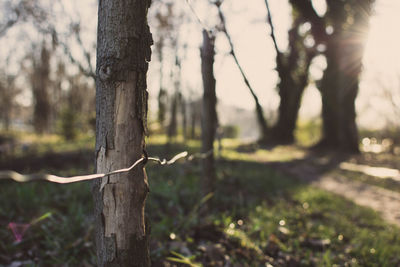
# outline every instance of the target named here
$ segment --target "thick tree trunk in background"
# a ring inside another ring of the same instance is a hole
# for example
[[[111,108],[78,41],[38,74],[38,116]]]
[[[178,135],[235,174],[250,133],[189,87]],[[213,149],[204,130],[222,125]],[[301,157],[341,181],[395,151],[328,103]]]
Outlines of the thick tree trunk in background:
[[[278,112],[278,120],[271,130],[272,141],[283,144],[289,144],[294,142],[294,132],[295,130],[303,93],[308,84],[309,70],[310,65],[315,54],[311,51],[306,54],[305,62],[298,62],[305,65],[301,67],[297,65],[289,65],[284,68],[278,69],[281,79],[279,86],[279,90],[280,102]],[[295,77],[293,73],[297,73]]]
[[[202,122],[202,152],[205,153],[213,149],[213,145],[215,138],[217,123],[216,103],[217,101],[215,87],[216,89],[216,81],[214,77],[213,67],[215,52],[214,44],[215,40],[215,36],[209,36],[207,32],[203,29],[203,44],[201,50],[201,63],[202,77],[204,89],[203,97]],[[214,191],[215,179],[215,171],[214,156],[213,153],[211,155],[203,159],[203,180],[202,186],[203,196]]]
[[[356,115],[355,102],[359,87],[359,81],[362,70],[362,59],[364,51],[367,31],[372,7],[374,0],[363,0],[357,2],[353,7],[352,23],[341,21],[339,16],[334,24],[335,32],[328,40],[326,53],[327,63],[320,89],[322,97],[323,109],[323,138],[319,144],[322,147],[339,148],[344,151],[351,152],[359,152],[358,138],[358,134],[356,122]],[[332,2],[332,6],[339,4],[336,2]],[[342,24],[347,23],[345,28]],[[342,10],[346,10],[343,5]]]
[[[271,130],[272,141],[281,144],[290,144],[294,142],[294,132],[296,125],[298,114],[300,107],[302,95],[304,91],[305,87],[300,88],[295,86],[289,88],[285,87],[281,87],[279,91],[280,99],[280,103],[278,111],[278,119],[275,125]]]
[[[33,122],[34,128],[36,133],[42,134],[47,131],[48,131],[49,127],[51,109],[49,93],[48,92],[49,79],[50,67],[50,53],[43,42],[40,57],[40,61],[33,56],[33,73],[31,79],[34,102]]]
[[[283,53],[279,50],[276,39],[270,10],[268,0],[265,0],[266,7],[268,12],[268,20],[271,30],[270,34],[276,51],[276,67],[280,80],[278,87],[280,102],[278,112],[278,120],[270,131],[270,142],[280,144],[289,144],[294,142],[294,131],[295,129],[303,93],[308,84],[309,70],[312,60],[315,55],[315,48],[308,48],[304,43],[307,33],[300,34],[300,28],[306,21],[299,12],[294,12],[292,26],[288,33],[289,41],[288,53]],[[296,6],[292,7],[296,10]]]
[[[358,152],[358,133],[356,123],[355,101],[358,91],[359,78],[361,71],[362,52],[363,48],[362,44],[355,45],[350,43],[350,39],[344,38],[332,38],[327,47],[326,55],[328,65],[323,77],[320,90],[322,97],[323,138],[319,145],[323,147],[338,148],[345,151],[354,152]]]
[[[358,92],[359,80],[362,69],[362,60],[371,12],[375,0],[354,0],[345,1],[327,0],[327,10],[324,16],[320,17],[314,9],[311,2],[307,0],[290,0],[291,4],[294,6],[302,13],[303,17],[311,23],[311,31],[316,42],[326,46],[324,53],[327,63],[322,80],[319,86],[322,98],[322,103],[323,135],[322,140],[315,146],[318,148],[340,149],[348,152],[358,152],[358,136],[356,123],[355,100]],[[333,34],[328,34],[325,29],[328,24],[333,30]]]
[[[338,52],[335,44],[328,43],[327,48],[325,54],[327,62],[327,68],[325,69],[323,77],[321,83],[320,89],[322,100],[322,111],[323,129],[322,127],[323,135],[322,139],[317,146],[325,147],[330,148],[338,148],[340,144],[339,132],[340,132],[340,118],[338,113],[338,109],[340,104],[339,96],[338,91],[339,93],[339,71],[336,60],[337,54]]]
[[[147,94],[146,75],[151,54],[152,39],[147,22],[147,11],[151,1],[119,0],[121,1],[99,0],[96,81],[96,169],[98,173],[102,173],[129,166],[141,157],[145,147],[144,138],[147,114]],[[148,243],[149,233],[144,214],[145,201],[149,190],[145,171],[142,165],[127,173],[111,176],[93,183],[93,193],[95,205],[96,242],[98,261],[98,266],[132,266],[143,267],[150,266],[149,250]]]

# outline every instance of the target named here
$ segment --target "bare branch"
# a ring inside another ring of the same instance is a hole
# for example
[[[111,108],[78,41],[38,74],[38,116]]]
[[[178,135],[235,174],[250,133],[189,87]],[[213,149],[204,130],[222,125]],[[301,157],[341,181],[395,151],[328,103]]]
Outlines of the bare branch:
[[[268,14],[267,16],[267,20],[270,26],[271,30],[270,34],[273,41],[274,46],[277,54],[277,61],[278,69],[282,67],[280,66],[283,66],[282,54],[279,49],[277,43],[275,35],[274,26],[272,20],[271,12],[269,7],[268,0],[265,0],[265,4],[267,9]]]
[[[61,45],[63,49],[65,54],[67,55],[71,62],[72,63],[76,65],[79,69],[85,76],[90,77],[94,79],[96,78],[96,75],[94,71],[90,62],[90,54],[85,54],[85,56],[88,62],[89,68],[90,69],[85,68],[72,54],[69,48],[64,42],[60,41],[57,43]]]
[[[19,15],[17,18],[8,20],[4,25],[0,26],[0,37],[4,36],[7,32],[9,29],[10,28],[16,23],[17,23],[17,22],[19,18]]]
[[[253,97],[255,101],[258,121],[260,125],[262,132],[262,134],[264,134],[268,131],[268,127],[264,115],[263,109],[256,94],[247,77],[236,55],[233,42],[232,41],[231,37],[227,31],[226,26],[226,21],[221,9],[220,4],[216,3],[215,5],[217,6],[220,19],[221,23],[221,30],[225,35],[229,43],[231,50],[230,52],[242,76],[245,83]]]

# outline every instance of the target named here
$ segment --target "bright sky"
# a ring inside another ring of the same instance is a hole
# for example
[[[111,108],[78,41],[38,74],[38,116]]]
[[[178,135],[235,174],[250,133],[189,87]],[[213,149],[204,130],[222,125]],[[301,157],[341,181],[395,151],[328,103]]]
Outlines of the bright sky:
[[[369,119],[382,114],[388,115],[389,111],[387,102],[382,102],[382,91],[376,90],[384,87],[396,92],[398,97],[393,100],[400,102],[400,39],[397,28],[400,23],[400,17],[397,13],[400,9],[400,0],[377,0],[375,14],[371,20],[371,27],[364,62],[364,71],[359,98],[357,104],[360,122],[364,124],[369,123]],[[270,29],[266,22],[266,10],[264,0],[243,1],[239,0],[225,0],[223,7],[227,21],[227,26],[235,45],[237,55],[257,94],[266,112],[276,110],[279,102],[276,91],[277,76],[274,70],[275,64],[275,53],[269,33]],[[217,55],[215,65],[215,73],[217,80],[217,94],[221,103],[241,107],[249,110],[254,108],[254,102],[240,75],[232,59],[228,54],[229,47],[223,34],[217,36]],[[197,23],[182,27],[188,46],[187,59],[183,64],[183,85],[188,95],[201,96],[202,86],[200,70],[199,48],[202,41],[201,31]],[[80,1],[76,0],[63,0],[64,9],[54,4],[54,20],[58,22],[60,28],[66,30],[64,26],[68,16],[62,15],[65,13],[79,15],[85,23],[83,29],[83,41],[87,44],[87,48],[95,52],[91,46],[95,39],[96,28],[97,0]],[[15,27],[4,37],[0,39],[0,46],[2,50],[0,57],[1,62],[5,62],[6,58],[11,55],[17,58],[30,48],[29,40],[34,40],[39,37],[27,24],[22,32],[20,27]],[[271,8],[279,46],[282,51],[286,48],[287,31],[290,25],[290,8],[287,1],[277,0],[270,0]],[[320,105],[320,97],[318,91],[311,86],[304,97],[301,115],[307,117],[319,115]],[[159,65],[155,56],[150,65],[149,76],[149,88],[151,99],[151,106],[156,107],[156,102],[159,86]],[[194,1],[193,5],[202,21],[207,24],[212,25],[216,19],[216,12],[208,7],[201,6],[205,1]],[[324,60],[316,60],[312,70],[313,76],[321,76]],[[184,0],[176,0],[175,4],[180,5],[185,14],[193,15]],[[17,64],[6,63],[8,72],[13,72]],[[315,6],[323,13],[324,6]],[[79,48],[72,52],[79,57]],[[373,125],[377,125],[375,118]],[[18,45],[9,45],[13,43]]]

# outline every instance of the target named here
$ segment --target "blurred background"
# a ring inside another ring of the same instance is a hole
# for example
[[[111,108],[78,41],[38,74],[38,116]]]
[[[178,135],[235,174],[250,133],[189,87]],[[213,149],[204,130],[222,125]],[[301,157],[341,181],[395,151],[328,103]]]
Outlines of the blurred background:
[[[218,126],[215,140],[216,186],[214,207],[204,222],[199,213],[200,208],[207,200],[198,191],[202,168],[201,162],[181,163],[174,169],[148,168],[152,191],[147,205],[153,227],[152,254],[154,266],[246,266],[362,266],[397,266],[400,262],[395,250],[400,248],[399,231],[399,211],[400,99],[400,39],[398,33],[400,2],[395,0],[305,1],[290,0],[248,1],[153,0],[147,15],[154,42],[147,80],[149,94],[148,137],[149,152],[154,156],[169,157],[183,150],[193,153],[200,151],[202,134],[203,88],[200,49],[203,45],[202,29],[215,39],[214,73],[216,84]],[[93,172],[96,120],[96,40],[98,0],[1,0],[0,8],[0,168],[29,173],[35,172],[73,175]],[[90,188],[87,183],[62,186],[39,183],[19,184],[1,180],[0,235],[0,266],[95,266]],[[16,240],[8,226],[10,222],[28,223],[49,212],[53,215],[31,226],[24,239]],[[366,185],[368,190],[361,191],[361,185]]]

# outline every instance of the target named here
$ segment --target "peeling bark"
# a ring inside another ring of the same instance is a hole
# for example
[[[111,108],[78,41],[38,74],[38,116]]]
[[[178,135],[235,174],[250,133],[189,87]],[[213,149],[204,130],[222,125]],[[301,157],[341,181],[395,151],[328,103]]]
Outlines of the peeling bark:
[[[98,173],[110,171],[128,166],[141,157],[145,146],[144,137],[146,130],[147,104],[147,94],[146,75],[150,59],[152,39],[147,22],[147,11],[150,1],[143,1],[123,0],[119,1],[101,0],[99,4],[99,11],[96,80],[96,169]],[[145,222],[144,209],[146,197],[149,192],[146,173],[143,165],[128,173],[115,175],[93,183],[93,194],[95,203],[96,241],[98,261],[98,266],[150,266],[148,243],[149,233]]]

